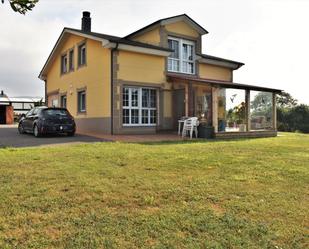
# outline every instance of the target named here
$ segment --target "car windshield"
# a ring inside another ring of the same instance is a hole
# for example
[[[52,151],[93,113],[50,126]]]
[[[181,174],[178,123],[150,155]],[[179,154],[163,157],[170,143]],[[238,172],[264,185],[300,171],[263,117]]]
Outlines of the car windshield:
[[[45,109],[43,112],[44,116],[63,116],[65,117],[70,116],[67,110],[63,109]]]

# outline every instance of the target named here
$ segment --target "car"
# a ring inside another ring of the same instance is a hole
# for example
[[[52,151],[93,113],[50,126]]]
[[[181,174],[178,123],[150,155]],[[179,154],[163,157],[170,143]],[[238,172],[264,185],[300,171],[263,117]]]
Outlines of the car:
[[[39,137],[46,134],[66,134],[69,136],[74,136],[76,129],[76,125],[73,117],[66,108],[35,107],[29,111],[29,112],[22,116],[18,124],[18,130],[20,134],[29,133],[33,133],[35,137]]]

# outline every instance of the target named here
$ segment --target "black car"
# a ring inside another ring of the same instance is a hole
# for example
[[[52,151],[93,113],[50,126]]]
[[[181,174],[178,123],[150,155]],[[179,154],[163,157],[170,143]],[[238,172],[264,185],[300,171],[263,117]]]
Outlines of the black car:
[[[36,107],[31,110],[25,115],[20,119],[18,126],[18,130],[20,134],[27,133],[33,133],[37,137],[41,136],[45,134],[66,134],[69,136],[74,136],[76,129],[76,125],[74,119],[68,111],[67,109],[63,108]]]

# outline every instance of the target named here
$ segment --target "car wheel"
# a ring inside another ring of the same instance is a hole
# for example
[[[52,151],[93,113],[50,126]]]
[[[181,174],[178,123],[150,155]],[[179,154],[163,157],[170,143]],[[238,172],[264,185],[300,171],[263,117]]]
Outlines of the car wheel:
[[[24,134],[25,132],[23,127],[21,123],[19,123],[18,128],[18,130],[20,134]]]
[[[35,137],[40,137],[41,133],[40,135],[39,129],[37,125],[34,125],[33,132],[33,133]]]
[[[75,134],[75,132],[68,132],[67,135],[70,136],[74,136]]]

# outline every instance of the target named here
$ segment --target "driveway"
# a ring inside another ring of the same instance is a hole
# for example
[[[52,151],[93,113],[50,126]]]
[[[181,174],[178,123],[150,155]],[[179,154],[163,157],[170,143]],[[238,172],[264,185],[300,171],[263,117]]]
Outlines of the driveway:
[[[0,125],[0,147],[20,147],[43,146],[53,145],[68,144],[85,143],[100,142],[107,141],[109,140],[83,135],[77,134],[73,137],[68,137],[63,135],[53,136],[46,136],[38,138],[35,137],[31,134],[19,134],[16,125]]]

